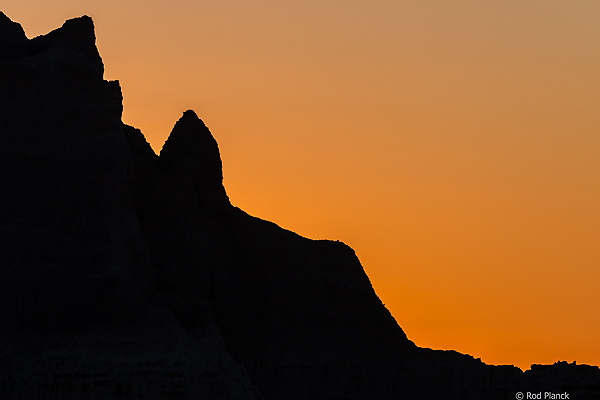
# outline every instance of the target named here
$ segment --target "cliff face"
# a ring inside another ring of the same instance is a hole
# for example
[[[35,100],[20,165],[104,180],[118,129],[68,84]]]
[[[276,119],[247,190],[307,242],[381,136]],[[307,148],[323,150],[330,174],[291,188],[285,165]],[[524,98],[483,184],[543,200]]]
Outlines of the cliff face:
[[[418,349],[407,337],[377,297],[353,250],[340,242],[310,240],[248,215],[230,203],[222,183],[222,168],[217,143],[204,123],[190,109],[181,116],[158,157],[139,130],[121,123],[122,99],[118,82],[103,81],[103,64],[96,48],[92,21],[88,16],[67,21],[62,27],[39,38],[27,39],[21,27],[0,13],[0,182],[0,325],[0,398],[10,399],[52,399],[75,398],[100,399],[263,399],[395,399],[399,398],[510,399],[520,390],[569,391],[590,396],[600,389],[598,368],[562,364],[523,373],[513,367],[491,367],[459,353]]]
[[[0,130],[3,144],[0,148],[0,255],[0,366],[0,397],[16,399],[69,398],[188,398],[196,394],[209,398],[261,398],[242,366],[230,358],[209,312],[207,262],[190,242],[197,238],[166,237],[161,246],[172,248],[172,273],[155,270],[153,256],[157,249],[150,250],[136,208],[136,189],[143,181],[143,174],[136,180],[133,156],[121,118],[121,92],[118,82],[103,81],[103,65],[96,49],[92,20],[86,17],[71,20],[49,34],[28,41],[20,27],[1,15],[0,32],[9,32],[10,41],[1,40],[0,81]],[[196,258],[193,267],[180,260],[179,247],[193,247],[187,259]],[[181,283],[192,278],[197,286],[190,288],[169,287],[169,280]],[[172,195],[157,182],[154,189]],[[161,285],[173,290],[157,292],[154,288]],[[193,298],[188,294],[194,290],[199,294]],[[190,272],[186,279],[177,276]]]

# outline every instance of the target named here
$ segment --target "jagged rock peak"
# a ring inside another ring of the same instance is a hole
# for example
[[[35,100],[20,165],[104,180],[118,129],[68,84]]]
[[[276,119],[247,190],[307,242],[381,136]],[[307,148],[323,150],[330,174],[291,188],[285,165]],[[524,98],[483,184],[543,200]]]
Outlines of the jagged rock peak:
[[[13,40],[21,40],[26,39],[25,33],[22,27],[19,23],[12,21],[7,15],[0,11],[0,39],[4,42],[9,42]]]
[[[102,78],[103,72],[103,63],[96,46],[96,40],[94,24],[92,19],[89,16],[86,15],[68,20],[59,28],[45,35],[34,38],[32,41],[33,52],[45,51],[57,48],[75,52],[82,54],[98,68]]]
[[[103,79],[104,66],[96,45],[96,38],[93,20],[86,15],[68,20],[59,28],[54,30],[47,34],[39,36],[29,40],[20,24],[13,21],[0,11],[0,61],[21,58],[51,51],[58,49],[83,55],[96,79]]]
[[[0,60],[21,56],[25,51],[25,46],[27,45],[28,41],[24,31],[21,25],[13,21],[0,10]]]
[[[99,56],[96,46],[95,30],[93,21],[89,16],[86,15],[68,20],[59,28],[44,36],[52,41],[48,44],[53,47],[60,47],[65,49],[79,52],[88,55]]]

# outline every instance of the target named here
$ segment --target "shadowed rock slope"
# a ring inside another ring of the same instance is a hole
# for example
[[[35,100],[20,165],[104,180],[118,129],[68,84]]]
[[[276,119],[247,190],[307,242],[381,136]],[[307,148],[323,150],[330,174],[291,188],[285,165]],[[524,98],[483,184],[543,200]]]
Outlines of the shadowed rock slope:
[[[44,36],[28,40],[21,27],[0,12],[0,188],[0,399],[499,399],[514,398],[516,391],[568,391],[572,398],[599,398],[599,368],[562,363],[537,367],[525,373],[511,366],[488,366],[467,355],[417,348],[406,336],[375,293],[353,250],[341,242],[310,240],[250,215],[231,205],[222,183],[222,167],[217,143],[204,123],[190,109],[181,116],[158,157],[139,130],[121,123],[122,101],[119,83],[103,81],[103,65],[95,45],[94,25],[89,17],[76,18]]]

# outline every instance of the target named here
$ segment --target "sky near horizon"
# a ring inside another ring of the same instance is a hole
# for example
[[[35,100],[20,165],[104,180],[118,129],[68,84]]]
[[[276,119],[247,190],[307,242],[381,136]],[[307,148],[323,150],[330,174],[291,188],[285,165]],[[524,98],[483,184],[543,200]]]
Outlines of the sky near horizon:
[[[377,293],[409,337],[420,347],[457,350],[493,364],[514,364],[520,367],[563,360],[600,365],[600,85],[600,1],[510,0],[499,2],[460,0],[389,1],[385,0],[276,1],[272,0],[168,1],[4,0],[0,10],[22,25],[29,38],[57,29],[67,19],[86,14],[94,18],[98,47],[105,66],[105,79],[120,81],[124,98],[123,122],[141,129],[157,153],[183,111],[193,108],[217,139],[223,160],[225,186],[233,205],[309,238],[342,240],[355,250]]]

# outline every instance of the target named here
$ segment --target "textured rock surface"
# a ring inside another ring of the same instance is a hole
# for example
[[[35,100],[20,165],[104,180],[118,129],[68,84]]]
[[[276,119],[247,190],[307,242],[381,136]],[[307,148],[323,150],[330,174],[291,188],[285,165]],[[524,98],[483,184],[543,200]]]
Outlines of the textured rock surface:
[[[599,368],[562,363],[536,367],[525,373],[511,366],[489,366],[464,354],[417,348],[407,337],[377,297],[353,250],[340,242],[310,240],[248,215],[230,204],[222,183],[222,167],[216,140],[192,110],[183,113],[158,157],[138,129],[121,124],[122,99],[118,82],[103,81],[103,64],[96,48],[92,20],[88,17],[73,19],[49,34],[28,41],[21,27],[0,13],[0,188],[0,372],[0,398],[13,399],[413,399],[513,399],[517,391],[568,391],[572,398],[598,398],[600,392]]]

